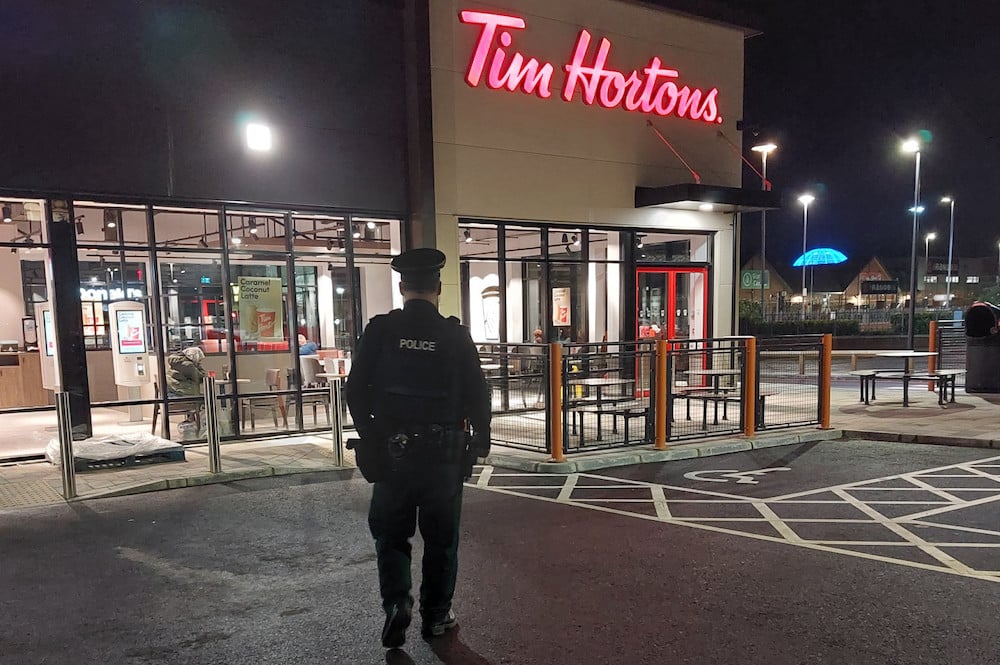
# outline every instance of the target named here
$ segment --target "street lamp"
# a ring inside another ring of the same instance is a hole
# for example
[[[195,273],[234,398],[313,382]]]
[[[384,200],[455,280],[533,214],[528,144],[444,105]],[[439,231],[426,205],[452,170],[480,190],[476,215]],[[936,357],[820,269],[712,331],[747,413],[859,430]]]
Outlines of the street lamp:
[[[913,215],[912,228],[911,257],[907,333],[908,349],[914,350],[914,330],[916,301],[916,249],[918,226],[918,216],[922,208],[919,204],[920,174],[920,163],[921,147],[918,140],[912,138],[903,142],[901,148],[903,152],[915,154],[914,202],[911,211]]]
[[[760,288],[761,310],[762,320],[766,319],[765,281],[764,281],[766,265],[766,209],[761,209],[761,250]],[[762,162],[762,191],[770,191],[770,184],[767,180],[767,158],[770,153],[776,150],[777,146],[772,143],[763,144],[754,146],[750,149],[761,154]]]
[[[929,241],[936,239],[936,233],[931,232],[926,234],[925,235],[925,262],[924,269],[925,276],[924,280],[925,284],[924,288],[929,297],[930,295],[930,290],[928,278],[929,272]]]
[[[954,218],[955,202],[954,197],[946,196],[941,198],[941,204],[950,204],[949,246],[948,244],[948,262],[946,282],[946,306],[951,309],[950,296],[950,291],[952,264],[953,241],[954,231]]]
[[[803,207],[803,229],[802,252],[804,256],[806,252],[808,209],[809,205],[815,201],[815,197],[809,193],[801,195],[797,200]],[[803,260],[802,273],[802,308],[801,319],[805,320],[806,293],[805,280],[806,266]]]
[[[270,126],[257,122],[248,122],[245,127],[245,138],[248,149],[257,152],[269,152],[272,148],[272,136]]]

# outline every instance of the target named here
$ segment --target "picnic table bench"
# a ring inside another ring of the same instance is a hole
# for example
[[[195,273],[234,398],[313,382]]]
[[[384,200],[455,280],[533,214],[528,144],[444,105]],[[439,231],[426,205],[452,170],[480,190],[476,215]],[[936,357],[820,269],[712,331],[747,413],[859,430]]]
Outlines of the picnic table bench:
[[[909,383],[914,380],[934,382],[938,397],[938,404],[955,403],[955,389],[957,377],[965,374],[965,369],[941,369],[933,371],[902,371],[869,369],[871,370],[856,370],[849,373],[859,377],[860,389],[860,400],[867,405],[875,398],[875,385],[878,380],[898,380],[903,382],[903,406],[909,406]]]

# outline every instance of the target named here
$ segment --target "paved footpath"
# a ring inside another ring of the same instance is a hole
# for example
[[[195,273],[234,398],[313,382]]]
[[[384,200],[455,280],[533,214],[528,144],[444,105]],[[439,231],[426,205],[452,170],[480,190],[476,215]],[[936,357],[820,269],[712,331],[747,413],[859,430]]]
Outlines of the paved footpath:
[[[0,561],[0,662],[18,664],[291,663],[540,663],[840,664],[996,663],[1000,529],[1000,462],[991,450],[836,441],[568,476],[518,475],[494,467],[482,467],[466,492],[457,609],[462,627],[453,638],[428,645],[413,632],[404,650],[385,653],[376,642],[381,620],[375,589],[372,546],[364,525],[369,486],[349,472],[273,477],[172,491],[0,512],[3,555]]]

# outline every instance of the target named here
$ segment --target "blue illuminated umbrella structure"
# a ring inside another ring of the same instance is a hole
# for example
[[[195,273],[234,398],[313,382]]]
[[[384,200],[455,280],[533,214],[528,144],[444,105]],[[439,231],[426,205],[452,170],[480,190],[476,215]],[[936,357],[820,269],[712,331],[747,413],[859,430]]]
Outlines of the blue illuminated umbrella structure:
[[[794,267],[806,267],[837,264],[845,262],[848,258],[843,253],[835,249],[829,248],[817,248],[808,251],[797,258],[793,264]]]

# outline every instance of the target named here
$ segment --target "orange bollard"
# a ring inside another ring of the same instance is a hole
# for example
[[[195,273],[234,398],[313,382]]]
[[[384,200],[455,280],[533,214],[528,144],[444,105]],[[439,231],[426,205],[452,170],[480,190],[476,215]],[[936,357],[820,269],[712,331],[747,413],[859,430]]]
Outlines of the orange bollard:
[[[929,321],[929,329],[928,352],[937,352],[937,321]],[[928,359],[928,372],[932,374],[937,370],[937,356],[930,356]],[[928,381],[928,391],[933,391],[937,382],[934,381]]]
[[[745,340],[744,381],[743,389],[744,425],[743,436],[754,437],[756,429],[757,407],[757,396],[756,337],[749,337]]]
[[[552,342],[549,346],[549,374],[550,380],[548,405],[550,414],[551,448],[551,462],[564,462],[563,447],[562,396],[562,344]]]
[[[831,429],[831,385],[832,363],[832,334],[823,334],[822,362],[820,369],[819,409],[820,419],[820,429]]]
[[[655,436],[654,447],[659,450],[666,450],[668,416],[667,411],[667,393],[668,389],[667,378],[667,365],[668,345],[666,340],[656,340],[656,370],[655,374],[656,402],[654,406],[655,420]]]

